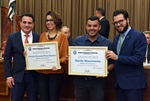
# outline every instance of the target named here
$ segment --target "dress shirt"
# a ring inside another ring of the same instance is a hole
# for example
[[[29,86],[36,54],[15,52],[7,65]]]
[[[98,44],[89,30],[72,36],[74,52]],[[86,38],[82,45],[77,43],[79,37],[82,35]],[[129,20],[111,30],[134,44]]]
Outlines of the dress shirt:
[[[103,19],[105,16],[102,16],[99,20]]]
[[[123,45],[123,42],[126,37],[128,33],[131,29],[131,27],[130,27],[125,31],[127,32],[121,33],[119,34],[124,34],[123,40],[122,43]],[[117,49],[118,50],[120,42],[119,38],[118,40]],[[118,54],[119,54],[119,53],[118,52]]]
[[[28,38],[28,42],[31,43],[33,42],[33,38],[32,31],[27,35],[29,35]],[[24,43],[26,38],[25,34],[21,29],[21,36],[23,45]]]

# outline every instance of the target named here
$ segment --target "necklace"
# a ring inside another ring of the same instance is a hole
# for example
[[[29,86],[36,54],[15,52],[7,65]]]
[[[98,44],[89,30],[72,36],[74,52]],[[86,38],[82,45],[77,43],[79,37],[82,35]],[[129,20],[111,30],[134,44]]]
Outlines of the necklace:
[[[50,40],[54,40],[57,36],[57,32],[56,35],[54,37],[50,37],[48,33],[48,39]]]

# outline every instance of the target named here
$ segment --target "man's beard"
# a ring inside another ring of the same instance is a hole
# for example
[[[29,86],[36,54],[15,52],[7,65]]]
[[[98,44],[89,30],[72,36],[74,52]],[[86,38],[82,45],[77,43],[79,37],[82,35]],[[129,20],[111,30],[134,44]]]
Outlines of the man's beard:
[[[128,28],[128,23],[126,23],[126,25],[122,31],[119,31],[117,28],[118,33],[122,33],[126,32],[126,31]]]

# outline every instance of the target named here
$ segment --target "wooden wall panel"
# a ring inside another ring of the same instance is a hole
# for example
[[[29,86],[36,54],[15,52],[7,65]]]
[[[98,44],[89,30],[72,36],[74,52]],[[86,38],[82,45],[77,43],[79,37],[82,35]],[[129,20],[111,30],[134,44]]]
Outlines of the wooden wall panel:
[[[7,39],[8,35],[9,34],[13,33],[13,23],[15,25],[13,22],[8,19],[8,8],[4,7],[1,7],[1,19],[2,19],[1,23],[2,21],[1,26],[2,27],[1,30],[2,30],[1,35],[1,43],[3,44],[0,44],[2,48],[1,47],[2,51],[2,54],[4,54],[4,51]],[[18,15],[14,16],[16,17],[16,23],[15,30],[18,31],[20,30],[19,19],[20,16]]]
[[[60,96],[61,101],[75,101],[74,88],[73,79],[74,81],[74,76],[72,76],[64,75],[63,86],[62,84],[61,94],[61,98]]]
[[[8,87],[7,87],[5,82],[4,73],[3,62],[4,61],[0,60],[0,95],[8,95]]]

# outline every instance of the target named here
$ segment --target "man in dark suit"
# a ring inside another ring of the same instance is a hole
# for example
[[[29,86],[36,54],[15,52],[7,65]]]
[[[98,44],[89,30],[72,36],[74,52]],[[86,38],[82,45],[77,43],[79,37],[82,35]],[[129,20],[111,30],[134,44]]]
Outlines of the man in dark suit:
[[[34,18],[32,14],[22,14],[20,18],[20,23],[21,31],[14,33],[8,35],[8,39],[6,45],[4,56],[4,71],[6,79],[6,84],[10,89],[11,87],[11,101],[23,101],[23,98],[25,91],[27,95],[27,101],[37,101],[38,95],[36,79],[35,75],[36,77],[35,71],[27,71],[26,68],[26,64],[24,54],[24,46],[23,46],[26,39],[26,43],[38,42],[39,40],[39,35],[33,32],[32,31],[32,30],[34,26]],[[28,39],[24,36],[28,35]]]
[[[66,37],[67,35],[69,46],[72,46],[73,44],[73,40],[70,36],[71,32],[70,33],[70,28],[66,26],[64,26],[61,28],[61,32],[65,33]]]
[[[114,39],[113,44],[113,51],[109,51],[106,53],[106,57],[109,59],[115,60],[114,61],[114,65],[115,81],[116,93],[117,101],[143,101],[143,97],[144,89],[146,86],[146,82],[144,72],[143,63],[145,56],[147,43],[144,34],[131,28],[130,24],[129,23],[129,18],[128,14],[126,10],[120,9],[122,10],[118,10],[114,11],[113,16],[114,25],[116,29],[119,33]],[[122,40],[123,39],[122,45],[120,41]],[[122,38],[120,37],[123,36]],[[120,50],[119,48],[120,46]]]
[[[150,63],[150,31],[145,31],[143,32],[146,38],[147,42],[147,46],[146,53],[145,57],[146,57],[144,62],[146,63]],[[147,59],[147,60],[146,61],[146,59]]]
[[[100,28],[99,34],[100,34],[105,37],[108,38],[109,38],[109,34],[110,26],[109,22],[105,17],[105,10],[102,8],[97,8],[95,14],[99,19],[101,26],[101,30]]]

